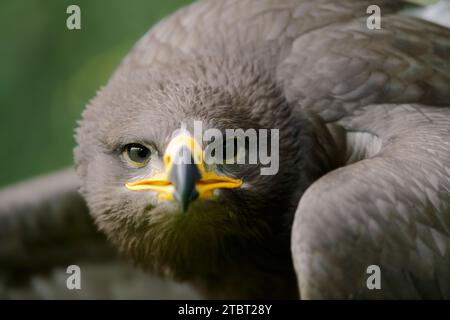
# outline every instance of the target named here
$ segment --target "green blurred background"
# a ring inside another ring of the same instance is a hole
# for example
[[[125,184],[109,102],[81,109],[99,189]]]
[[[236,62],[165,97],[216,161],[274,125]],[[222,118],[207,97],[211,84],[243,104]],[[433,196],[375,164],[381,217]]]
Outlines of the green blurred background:
[[[128,1],[110,0],[83,0],[77,1],[55,0],[1,0],[0,5],[0,135],[1,139],[0,156],[0,187],[35,175],[45,173],[72,164],[73,160],[72,150],[74,146],[73,132],[82,110],[100,86],[104,85],[116,66],[136,41],[154,24],[163,17],[180,7],[191,2],[191,0],[132,0]],[[66,9],[71,4],[80,5],[82,30],[67,30],[66,25]],[[432,0],[413,0],[422,3],[436,2]]]
[[[85,0],[81,1],[49,0],[23,1],[3,0],[0,4],[0,133],[1,140],[0,155],[0,187],[37,174],[44,173],[73,164],[74,128],[86,103],[94,96],[97,89],[106,83],[112,72],[130,48],[149,28],[163,17],[182,6],[191,2],[191,0],[136,0],[125,1],[113,0]],[[68,30],[66,26],[67,6],[75,4],[81,8],[81,30]]]

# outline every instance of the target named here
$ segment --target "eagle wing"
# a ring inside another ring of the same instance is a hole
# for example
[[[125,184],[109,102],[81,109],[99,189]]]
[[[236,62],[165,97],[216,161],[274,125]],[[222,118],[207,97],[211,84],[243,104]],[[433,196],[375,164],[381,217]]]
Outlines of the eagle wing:
[[[307,298],[450,298],[450,109],[410,104],[393,105],[369,105],[342,119],[340,123],[357,142],[359,134],[372,134],[379,140],[377,150],[372,150],[365,159],[332,171],[318,180],[305,192],[298,206],[292,232],[292,250],[301,296]],[[381,288],[369,289],[368,284],[372,264],[380,268]]]
[[[72,168],[60,171],[12,186],[0,191],[0,236],[2,240],[0,244],[0,265],[4,268],[13,269],[45,268],[49,265],[69,263],[74,257],[101,258],[98,252],[104,252],[106,257],[111,256],[112,251],[107,249],[105,239],[96,229],[84,201],[77,191],[78,187],[78,181]]]
[[[298,206],[292,231],[292,250],[301,296],[305,298],[450,298],[450,90],[450,29],[411,17],[393,13],[382,16],[381,30],[368,30],[364,17],[352,19],[304,34],[293,41],[292,50],[278,68],[279,80],[283,81],[287,97],[302,109],[320,115],[329,126],[338,126],[346,131],[346,142],[349,150],[363,147],[362,156],[356,154],[357,162],[349,155],[347,165],[327,174],[314,183],[303,195]],[[371,264],[381,269],[381,289],[368,289],[367,282]]]
[[[176,284],[145,274],[118,258],[116,251],[107,242],[104,236],[97,231],[83,199],[78,193],[78,181],[73,169],[67,169],[34,179],[0,190],[0,299],[98,299],[161,298],[174,299],[199,297],[189,286]],[[69,290],[65,283],[71,274],[66,272],[69,265],[79,265],[81,272],[81,290]]]

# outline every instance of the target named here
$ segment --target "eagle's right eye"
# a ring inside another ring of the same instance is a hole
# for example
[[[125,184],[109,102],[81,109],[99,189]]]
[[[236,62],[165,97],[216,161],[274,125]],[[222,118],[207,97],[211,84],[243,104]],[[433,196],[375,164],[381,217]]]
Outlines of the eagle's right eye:
[[[132,143],[134,144],[129,144],[125,146],[123,153],[124,156],[128,163],[133,166],[136,167],[140,168],[146,166],[150,159],[151,153],[150,149],[140,144]]]

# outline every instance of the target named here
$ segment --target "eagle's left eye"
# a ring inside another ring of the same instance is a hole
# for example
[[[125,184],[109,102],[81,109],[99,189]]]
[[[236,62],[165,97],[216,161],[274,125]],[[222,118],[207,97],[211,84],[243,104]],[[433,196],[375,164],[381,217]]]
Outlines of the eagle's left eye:
[[[124,156],[128,163],[135,167],[144,167],[148,163],[150,159],[151,153],[150,149],[140,144],[132,143],[134,144],[129,144],[125,146],[123,153]]]

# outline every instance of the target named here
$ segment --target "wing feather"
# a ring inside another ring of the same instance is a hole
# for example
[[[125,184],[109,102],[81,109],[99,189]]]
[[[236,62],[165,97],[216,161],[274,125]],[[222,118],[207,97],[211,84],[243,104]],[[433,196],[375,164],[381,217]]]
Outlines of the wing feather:
[[[417,105],[371,105],[357,111],[339,122],[346,130],[370,132],[381,139],[382,145],[378,154],[333,171],[316,181],[301,198],[294,221],[292,237],[292,250],[301,296],[307,298],[450,298],[450,169],[450,109]],[[366,285],[367,269],[369,265],[377,265],[381,267],[382,290],[369,290]]]
[[[0,191],[0,265],[3,270],[25,270],[30,273],[33,267],[37,270],[60,264],[66,264],[83,258],[93,260],[111,258],[114,254],[107,244],[103,236],[96,229],[83,199],[78,193],[78,181],[73,169],[67,169],[6,188]]]

